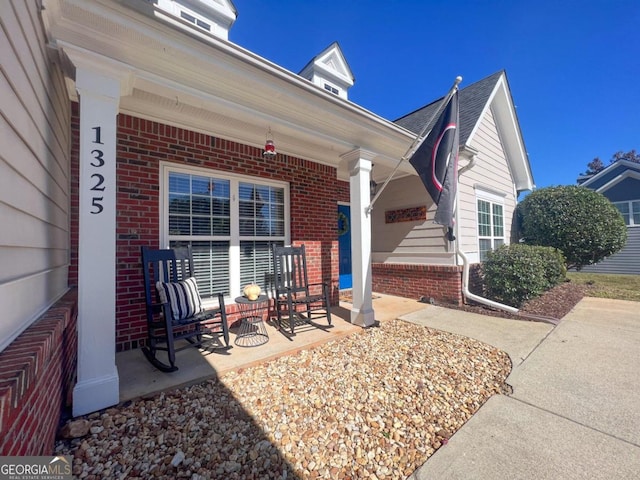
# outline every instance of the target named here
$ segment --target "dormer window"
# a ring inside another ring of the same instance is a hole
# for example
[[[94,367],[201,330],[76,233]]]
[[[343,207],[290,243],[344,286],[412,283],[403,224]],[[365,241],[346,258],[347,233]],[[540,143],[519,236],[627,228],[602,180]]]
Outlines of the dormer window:
[[[228,34],[229,30],[235,21],[237,16],[235,8],[230,0],[156,0],[155,5],[159,12],[164,12],[159,17],[175,26],[184,30],[189,29],[196,29],[201,30],[221,38],[228,39]],[[201,38],[208,38],[206,35]]]
[[[324,89],[336,95],[339,95],[339,90],[331,85],[327,83],[324,84]]]
[[[337,42],[335,42],[310,61],[302,70],[299,75],[309,80],[317,86],[342,98],[347,99],[347,91],[354,83],[354,77],[345,59]]]
[[[185,11],[181,11],[180,14],[181,18],[182,18],[199,27],[205,30],[210,32],[211,30],[211,25],[202,20],[201,20],[190,14]]]

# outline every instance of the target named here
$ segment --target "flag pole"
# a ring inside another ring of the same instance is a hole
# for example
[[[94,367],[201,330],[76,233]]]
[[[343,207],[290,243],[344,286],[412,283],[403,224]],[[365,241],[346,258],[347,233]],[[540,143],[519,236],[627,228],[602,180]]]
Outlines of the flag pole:
[[[368,216],[371,212],[374,204],[393,177],[402,163],[404,161],[411,157],[415,151],[426,138],[429,132],[425,133],[430,124],[434,120],[441,110],[448,102],[454,94],[462,80],[462,76],[457,76],[451,88],[429,120],[424,126],[420,132],[416,137],[405,154],[400,159],[391,173],[374,196],[369,205],[365,210],[365,212]]]

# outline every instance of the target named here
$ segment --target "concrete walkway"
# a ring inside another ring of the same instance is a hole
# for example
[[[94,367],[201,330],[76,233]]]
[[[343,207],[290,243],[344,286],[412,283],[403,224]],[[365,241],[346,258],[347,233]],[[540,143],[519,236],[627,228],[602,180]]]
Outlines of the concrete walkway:
[[[433,308],[403,316],[404,320],[478,339],[506,351],[515,365],[507,382],[514,388],[510,396],[494,396],[442,447],[410,477],[415,480],[438,479],[554,479],[640,479],[640,303],[585,297],[555,328],[546,324],[516,321]]]

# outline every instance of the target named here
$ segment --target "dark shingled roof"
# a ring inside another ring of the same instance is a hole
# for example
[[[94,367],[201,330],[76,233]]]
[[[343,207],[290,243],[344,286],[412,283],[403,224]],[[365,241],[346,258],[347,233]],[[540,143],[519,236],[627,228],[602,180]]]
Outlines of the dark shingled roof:
[[[505,73],[503,69],[479,81],[459,90],[460,132],[460,145],[464,145],[468,139],[490,97],[499,78]],[[421,132],[425,125],[431,118],[444,97],[441,98],[394,121],[397,124],[417,134]],[[429,128],[425,132],[426,134],[433,125],[429,125]],[[435,124],[436,118],[434,118],[431,124]]]

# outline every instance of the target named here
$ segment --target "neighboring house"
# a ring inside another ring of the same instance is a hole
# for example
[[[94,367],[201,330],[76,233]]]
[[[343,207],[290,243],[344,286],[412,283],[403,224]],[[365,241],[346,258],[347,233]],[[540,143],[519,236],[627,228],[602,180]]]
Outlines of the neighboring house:
[[[579,177],[577,181],[579,185],[589,188],[602,194],[612,202],[621,213],[626,223],[628,236],[626,245],[618,252],[593,265],[583,267],[582,272],[625,274],[640,274],[640,164],[621,159],[609,165],[598,173]]]
[[[347,100],[354,78],[337,43],[331,45],[295,74],[227,40],[238,13],[231,1],[16,0],[0,11],[6,48],[0,49],[2,72],[0,166],[0,213],[5,227],[0,234],[0,303],[5,307],[0,336],[0,455],[49,454],[61,407],[72,402],[74,416],[117,404],[119,391],[115,352],[138,347],[146,338],[140,245],[165,247],[189,241],[194,247],[203,297],[220,290],[232,300],[247,282],[261,283],[270,268],[269,247],[273,244],[307,244],[312,281],[330,281],[337,304],[340,256],[338,232],[350,239],[348,263],[353,297],[352,322],[366,327],[374,323],[371,289],[411,297],[428,296],[444,302],[460,303],[460,267],[453,242],[445,241],[442,228],[431,223],[434,206],[411,166],[405,162],[369,214],[371,170],[375,163],[375,181],[384,181],[437,104],[432,104],[393,123]],[[476,263],[489,249],[510,241],[511,221],[518,193],[534,186],[505,73],[500,72],[461,90],[461,166],[475,162],[460,178],[459,240],[462,250]],[[349,232],[339,231],[336,219],[339,205],[350,214]],[[266,139],[275,141],[276,156],[263,155]]]

